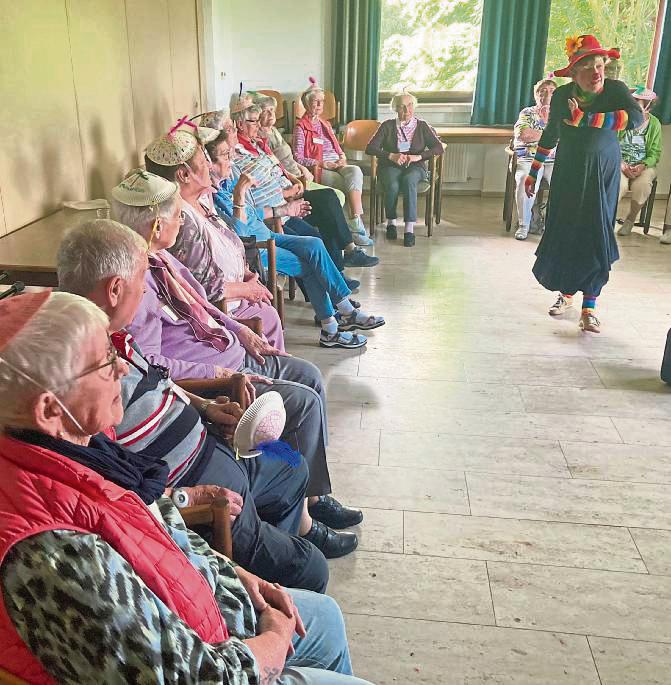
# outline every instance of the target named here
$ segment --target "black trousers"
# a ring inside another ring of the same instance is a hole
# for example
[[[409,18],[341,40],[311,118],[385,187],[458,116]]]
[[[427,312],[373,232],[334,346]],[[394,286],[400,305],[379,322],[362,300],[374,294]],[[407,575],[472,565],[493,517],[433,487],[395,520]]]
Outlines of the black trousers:
[[[199,471],[194,483],[187,472],[177,486],[209,484],[225,487],[240,494],[243,500],[242,510],[232,526],[233,560],[247,570],[270,582],[277,582],[284,586],[324,593],[327,585],[329,574],[325,557],[314,545],[297,535],[308,481],[308,467],[304,460],[296,469],[282,461],[263,457],[236,460],[234,453],[224,440],[219,441],[207,464],[191,471]]]
[[[305,191],[304,198],[312,205],[312,212],[301,221],[291,218],[285,225],[285,232],[292,235],[308,235],[322,238],[328,252],[336,266],[341,272],[344,268],[343,253],[344,247],[352,242],[351,232],[336,193],[330,188],[310,191]],[[306,223],[313,227],[312,231],[304,224]]]

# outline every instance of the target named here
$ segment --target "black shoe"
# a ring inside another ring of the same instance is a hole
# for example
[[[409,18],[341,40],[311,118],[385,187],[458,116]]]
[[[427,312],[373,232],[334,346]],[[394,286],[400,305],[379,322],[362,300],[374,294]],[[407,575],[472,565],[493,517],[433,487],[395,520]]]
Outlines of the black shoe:
[[[338,558],[346,555],[355,550],[358,545],[358,538],[355,533],[347,532],[336,532],[314,518],[312,526],[309,532],[302,537],[316,546],[324,555],[328,559]]]
[[[404,233],[404,247],[414,247],[415,245],[415,237],[414,233],[411,233],[408,232]]]
[[[352,291],[353,291],[357,290],[360,286],[360,281],[353,279],[347,277],[343,275],[343,277],[348,288]]]
[[[392,224],[388,224],[386,228],[386,235],[387,239],[392,240],[396,240],[397,238],[397,230],[396,226]]]
[[[369,255],[359,248],[356,248],[350,252],[346,252],[343,259],[345,267],[375,267],[379,262],[379,258],[374,256]]]
[[[363,522],[363,513],[359,510],[352,508],[343,505],[330,495],[319,496],[319,501],[314,504],[308,506],[308,511],[311,517],[321,522],[334,529],[345,529]]]

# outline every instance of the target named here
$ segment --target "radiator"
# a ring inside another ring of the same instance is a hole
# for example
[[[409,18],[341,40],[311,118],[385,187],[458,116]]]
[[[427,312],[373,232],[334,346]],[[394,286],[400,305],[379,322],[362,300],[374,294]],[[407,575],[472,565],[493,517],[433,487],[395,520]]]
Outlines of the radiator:
[[[468,163],[467,150],[468,146],[465,144],[450,144],[448,141],[445,157],[443,178],[444,182],[468,182]]]

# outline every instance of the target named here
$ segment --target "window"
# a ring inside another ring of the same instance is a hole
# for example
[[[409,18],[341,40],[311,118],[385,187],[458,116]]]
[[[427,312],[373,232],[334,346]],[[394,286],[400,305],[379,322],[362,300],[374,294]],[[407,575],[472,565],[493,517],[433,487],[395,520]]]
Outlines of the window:
[[[621,59],[610,63],[608,76],[622,80],[632,86],[646,83],[656,22],[659,0],[552,0],[546,58],[546,73],[565,66],[568,60],[564,51],[566,37],[584,34],[594,34],[606,48],[615,47],[621,50]]]
[[[385,98],[406,86],[413,92],[420,95],[422,100],[471,100],[476,81],[482,8],[482,0],[382,0],[381,52],[380,59],[379,87],[381,98]]]

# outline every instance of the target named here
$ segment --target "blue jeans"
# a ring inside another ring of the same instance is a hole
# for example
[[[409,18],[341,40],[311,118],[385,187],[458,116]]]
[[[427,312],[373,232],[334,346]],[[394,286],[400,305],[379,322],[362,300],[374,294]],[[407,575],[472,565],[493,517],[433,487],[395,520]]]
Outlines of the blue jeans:
[[[293,645],[296,653],[287,660],[283,672],[277,681],[278,685],[371,685],[369,683],[353,676],[346,633],[341,611],[335,600],[327,596],[301,590],[288,589],[305,625],[307,634],[305,638],[294,636]]]
[[[403,193],[404,222],[415,222],[417,218],[417,190],[419,182],[427,179],[427,172],[421,164],[413,164],[408,167],[388,166],[380,168],[378,173],[380,181],[384,189],[385,214],[387,219],[397,219],[397,204],[399,194]]]
[[[277,271],[286,275],[302,279],[304,286],[317,317],[322,320],[334,315],[333,304],[348,298],[351,292],[327,251],[323,242],[320,238],[275,234]]]

